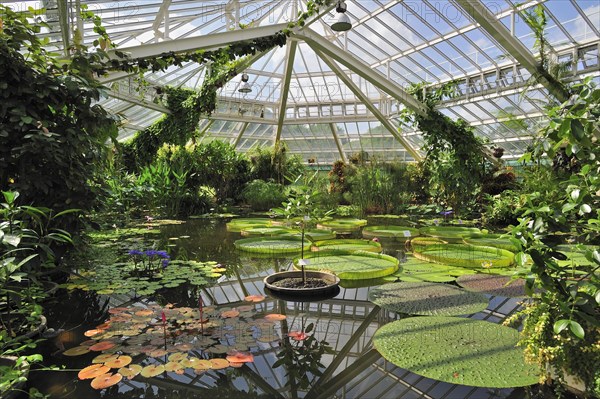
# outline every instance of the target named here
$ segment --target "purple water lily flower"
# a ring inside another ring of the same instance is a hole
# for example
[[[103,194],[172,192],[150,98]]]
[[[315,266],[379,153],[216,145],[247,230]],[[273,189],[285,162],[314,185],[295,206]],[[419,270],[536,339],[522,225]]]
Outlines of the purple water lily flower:
[[[441,215],[446,216],[450,215],[454,212],[451,210],[448,210],[440,212]]]
[[[139,250],[130,250],[128,253],[128,254],[133,256],[137,255],[138,256],[143,255],[143,252]]]

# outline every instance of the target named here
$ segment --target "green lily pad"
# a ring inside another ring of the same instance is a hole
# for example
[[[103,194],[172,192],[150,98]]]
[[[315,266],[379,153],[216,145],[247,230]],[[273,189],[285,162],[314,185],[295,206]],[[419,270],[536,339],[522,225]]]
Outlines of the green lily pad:
[[[374,279],[392,274],[398,270],[399,261],[391,256],[364,251],[348,252],[339,251],[335,252],[315,252],[304,256],[309,261],[305,268],[307,270],[328,271],[336,275],[341,279],[353,280],[362,279]],[[300,259],[294,259],[294,267],[299,268],[298,263]]]
[[[447,226],[428,226],[420,229],[422,235],[439,238],[445,241],[456,243],[461,242],[464,237],[483,233],[480,229],[473,227]]]
[[[457,279],[457,283],[462,287],[467,290],[475,292],[480,292],[496,296],[509,297],[525,297],[525,281],[522,279],[513,279],[507,276],[503,276],[486,274],[471,274],[461,276]]]
[[[237,249],[242,251],[256,253],[277,255],[278,254],[297,253],[301,252],[302,246],[302,241],[298,239],[294,239],[290,238],[286,239],[274,238],[248,238],[244,239],[236,240],[234,244]],[[310,248],[310,242],[305,240],[304,247],[306,249]]]
[[[374,289],[369,292],[369,300],[385,309],[399,313],[414,315],[436,315],[451,316],[472,314],[484,310],[488,304],[488,300],[484,294],[467,291],[457,287],[445,284],[422,282],[397,282],[383,285]]]
[[[525,364],[523,351],[516,347],[520,334],[516,330],[489,322],[470,319],[469,318],[439,317],[412,317],[390,323],[378,329],[373,338],[374,345],[384,358],[397,366],[426,377],[454,384],[492,388],[508,388],[532,385],[538,382],[537,366]]]
[[[284,234],[288,234],[292,232],[292,230],[286,228],[280,227],[253,227],[241,230],[241,235],[245,237],[266,237],[279,236]]]
[[[316,241],[334,239],[336,238],[336,234],[334,231],[324,230],[323,229],[319,230],[305,230],[305,238],[311,241]],[[281,236],[281,238],[286,237],[293,237],[299,239],[301,238],[301,232],[295,230],[295,232]]]
[[[310,249],[313,251],[331,250],[354,251],[360,250],[378,253],[382,251],[381,243],[369,240],[352,239],[333,239],[329,240],[315,241]]]
[[[473,237],[467,237],[463,238],[463,241],[468,244],[479,246],[485,246],[498,248],[510,251],[511,252],[516,252],[518,249],[510,240],[508,237],[503,237],[499,234],[487,234],[483,235],[477,235]]]
[[[349,218],[342,218],[338,219],[334,219],[326,221],[323,221],[316,226],[319,228],[331,230],[334,230],[338,232],[348,232],[360,230],[362,226],[367,225],[367,220],[363,219]]]
[[[430,262],[481,270],[489,269],[493,267],[498,268],[508,267],[514,265],[514,255],[512,252],[498,248],[469,245],[467,244],[440,244],[436,245],[429,245],[418,251],[414,251],[413,255],[417,258]]]
[[[227,231],[234,232],[240,232],[243,230],[254,228],[258,228],[271,227],[272,223],[271,219],[267,218],[242,218],[238,219],[234,219],[226,224]]]
[[[442,283],[455,281],[456,277],[452,271],[456,270],[455,267],[440,265],[424,262],[413,257],[409,257],[406,263],[401,263],[401,270],[395,274],[400,280],[410,282],[437,282]]]
[[[368,238],[374,238],[376,237],[380,239],[384,238],[393,239],[398,241],[403,242],[419,235],[420,233],[418,229],[408,227],[404,226],[368,226],[363,228],[362,233],[363,237]]]

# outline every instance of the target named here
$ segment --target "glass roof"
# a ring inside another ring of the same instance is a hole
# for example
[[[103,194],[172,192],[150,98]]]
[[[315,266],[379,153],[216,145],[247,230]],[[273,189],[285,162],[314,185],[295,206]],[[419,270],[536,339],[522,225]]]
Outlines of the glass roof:
[[[269,51],[248,67],[252,93],[239,94],[240,77],[235,77],[220,91],[217,110],[210,119],[201,121],[200,129],[206,140],[219,139],[235,144],[241,152],[256,146],[273,145],[277,137],[305,159],[314,158],[318,164],[327,164],[362,150],[380,159],[411,161],[422,154],[420,133],[399,123],[398,112],[403,108],[402,89],[423,81],[436,84],[458,79],[461,94],[440,104],[439,109],[446,115],[467,120],[488,143],[503,147],[507,159],[519,158],[543,121],[542,115],[551,95],[545,87],[537,85],[524,92],[532,72],[520,63],[514,49],[525,48],[529,58],[535,62],[534,33],[521,14],[541,3],[547,16],[546,34],[554,60],[571,62],[569,79],[576,80],[589,75],[599,77],[600,17],[600,0],[484,1],[479,5],[490,15],[494,27],[486,30],[474,14],[462,6],[467,0],[456,0],[440,2],[422,1],[349,0],[346,8],[354,27],[346,33],[333,32],[329,26],[335,19],[334,5],[329,6],[325,16],[310,21],[293,35],[286,46]],[[241,0],[179,0],[119,2],[100,0],[81,0],[102,19],[108,33],[121,50],[127,51],[145,46],[157,54],[169,50],[183,39],[195,38],[193,46],[202,47],[211,35],[232,31],[240,41],[253,29],[272,26],[274,32],[307,6],[304,0],[245,1]],[[165,109],[153,103],[151,91],[140,95],[135,79],[124,74],[113,74],[104,79],[113,92],[101,104],[124,118],[120,139],[124,140],[150,125],[162,115]],[[159,73],[148,73],[145,78],[153,86],[168,85],[198,89],[202,84],[206,68],[194,62]],[[59,50],[68,36],[59,30],[62,15],[56,0],[44,0],[46,19],[53,28],[45,33]],[[77,21],[76,2],[68,2],[67,17],[69,25],[83,24],[85,42],[94,41],[93,25]],[[39,6],[40,2],[5,2],[12,7]]]

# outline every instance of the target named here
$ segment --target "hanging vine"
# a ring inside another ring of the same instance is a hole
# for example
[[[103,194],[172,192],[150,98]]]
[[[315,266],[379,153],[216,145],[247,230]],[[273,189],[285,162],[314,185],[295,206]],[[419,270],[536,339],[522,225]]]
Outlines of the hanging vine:
[[[485,169],[484,147],[480,139],[475,136],[473,129],[466,121],[460,119],[455,121],[434,108],[444,99],[452,97],[456,94],[457,83],[453,81],[434,89],[430,88],[424,83],[415,84],[407,90],[427,107],[426,115],[421,115],[411,111],[407,108],[402,111],[402,121],[415,127],[423,133],[425,144],[426,154],[424,165],[430,176],[430,194],[436,200],[456,209],[460,204],[464,205],[471,202],[479,188]]]

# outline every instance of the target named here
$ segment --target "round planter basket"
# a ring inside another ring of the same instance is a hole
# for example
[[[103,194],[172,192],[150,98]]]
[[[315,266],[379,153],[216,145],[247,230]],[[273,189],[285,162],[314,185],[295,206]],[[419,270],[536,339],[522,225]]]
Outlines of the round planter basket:
[[[306,288],[293,288],[281,287],[274,285],[275,282],[289,278],[302,278],[302,271],[287,271],[272,274],[264,278],[264,284],[269,293],[282,299],[293,300],[300,300],[304,298],[311,300],[315,300],[331,298],[339,293],[339,286],[340,279],[336,276],[327,272],[311,271],[306,270],[306,278],[320,279],[326,281],[327,285],[322,287]]]

